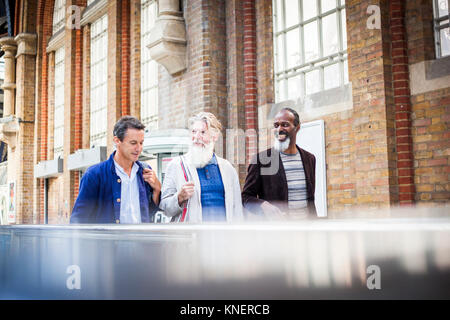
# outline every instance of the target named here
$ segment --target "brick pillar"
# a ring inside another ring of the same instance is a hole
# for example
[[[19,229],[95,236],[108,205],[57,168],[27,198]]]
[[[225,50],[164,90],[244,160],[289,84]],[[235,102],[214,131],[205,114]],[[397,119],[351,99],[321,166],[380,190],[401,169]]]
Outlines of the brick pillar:
[[[15,37],[18,47],[16,61],[16,103],[15,114],[20,119],[19,123],[20,127],[18,136],[17,145],[14,152],[9,153],[9,167],[15,168],[16,191],[16,223],[24,223],[29,224],[33,223],[33,184],[29,182],[33,181],[34,164],[32,155],[33,153],[34,129],[35,109],[35,79],[36,57],[36,34],[25,33],[21,33]]]
[[[68,160],[70,154],[74,153],[75,149],[75,139],[76,133],[75,122],[75,118],[77,110],[76,103],[81,98],[75,96],[75,90],[77,81],[77,75],[80,76],[80,67],[75,64],[80,61],[79,52],[77,56],[77,41],[80,47],[81,36],[76,34],[81,31],[74,29],[66,28],[64,41],[65,49],[64,92],[64,161],[63,184],[63,199],[62,216],[60,221],[68,223],[75,199],[75,189],[77,186],[77,178],[78,172],[68,171]],[[73,5],[79,5],[78,1],[74,0],[66,0],[66,9]],[[79,94],[79,87],[77,93]]]
[[[36,103],[36,109],[35,146],[35,152],[34,163],[37,164],[38,162],[48,160],[48,100],[49,96],[48,91],[48,84],[49,58],[46,51],[48,41],[52,32],[52,23],[53,1],[44,1],[42,0],[38,2],[37,32],[39,41],[38,45],[37,68],[36,86],[38,89]],[[34,223],[44,223],[44,179],[35,179],[34,186],[35,190],[34,197],[34,211],[38,214]],[[19,1],[15,2],[17,6]]]
[[[415,193],[414,178],[414,159],[412,149],[411,126],[411,110],[409,80],[409,74],[407,48],[405,25],[405,3],[401,0],[391,0],[390,5],[391,22],[392,54],[393,88],[394,93],[396,141],[398,174],[399,194],[399,204],[410,204],[414,202]]]
[[[83,35],[83,41],[82,45],[83,51],[82,59],[83,69],[82,79],[83,83],[82,101],[82,149],[90,149],[90,47],[90,24],[86,24],[82,29]]]
[[[355,165],[355,181],[356,205],[375,208],[387,206],[398,201],[398,191],[396,175],[395,132],[395,113],[392,86],[392,79],[390,55],[390,24],[389,5],[387,1],[351,0],[346,2],[347,29],[349,64],[349,78],[352,84],[353,105],[352,128],[355,152],[351,156],[351,160]],[[381,29],[367,27],[367,23],[370,16],[367,12],[368,5],[376,5],[380,10],[380,15],[376,18],[381,19]]]
[[[108,7],[107,11],[108,17],[108,79],[107,89],[108,91],[107,128],[107,148],[108,156],[113,150],[113,127],[122,114],[121,107],[121,21],[121,0],[110,0],[108,3]]]
[[[75,30],[75,101],[74,138],[74,151],[82,148],[83,132],[83,59],[82,55],[83,51],[83,38],[82,31],[82,29]],[[75,200],[78,196],[79,186],[79,173],[74,171],[74,184],[73,188],[74,194],[73,196]]]
[[[141,0],[131,0],[130,19],[130,48],[133,48],[130,52],[130,114],[140,119],[140,95],[141,73]]]
[[[226,1],[226,5],[227,51],[227,82],[228,92],[227,96],[228,108],[228,128],[232,130],[233,135],[228,135],[227,147],[228,159],[234,165],[237,170],[241,184],[245,182],[246,171],[245,158],[246,153],[244,132],[246,127],[245,120],[244,95],[244,67],[242,63],[244,59],[243,38],[244,21],[243,18],[243,5],[242,0]]]
[[[122,15],[121,24],[121,66],[121,106],[122,116],[130,114],[130,0],[121,0],[121,17]]]
[[[270,147],[272,138],[272,126],[271,119],[266,119],[275,101],[274,89],[273,56],[273,28],[272,1],[256,1],[256,36],[257,70],[258,110],[258,150],[264,150]]]
[[[257,151],[257,137],[256,133],[258,129],[257,94],[256,55],[256,27],[255,2],[251,0],[243,0],[243,11],[244,29],[243,33],[244,65],[244,82],[245,92],[244,96],[245,112],[246,134],[246,156],[247,154],[246,164],[249,164],[251,158]]]

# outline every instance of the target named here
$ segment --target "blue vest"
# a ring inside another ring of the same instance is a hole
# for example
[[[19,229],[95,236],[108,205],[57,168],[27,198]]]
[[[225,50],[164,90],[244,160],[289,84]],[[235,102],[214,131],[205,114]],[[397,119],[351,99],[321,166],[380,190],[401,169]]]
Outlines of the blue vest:
[[[225,196],[225,192],[221,174],[214,154],[213,157],[209,163],[204,168],[197,168],[197,171],[201,186],[202,219],[204,222],[213,221],[215,222],[220,221],[226,221]]]

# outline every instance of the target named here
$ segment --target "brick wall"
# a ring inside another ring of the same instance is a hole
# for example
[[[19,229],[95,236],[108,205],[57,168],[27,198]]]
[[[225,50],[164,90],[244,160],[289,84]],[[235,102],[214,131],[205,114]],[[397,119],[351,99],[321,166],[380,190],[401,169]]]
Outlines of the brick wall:
[[[416,201],[425,203],[450,201],[450,133],[449,129],[450,115],[450,86],[446,89],[432,91],[417,95],[412,97],[413,134],[414,168],[415,181],[417,192],[416,197]]]
[[[405,26],[405,5],[404,1],[396,0],[390,2],[390,13],[391,31],[392,49],[391,53],[392,57],[392,83],[394,96],[395,112],[395,122],[397,162],[397,171],[399,190],[399,204],[412,204],[415,199],[415,192],[413,168],[413,160],[411,130],[411,109],[409,81],[408,55]]]
[[[191,115],[201,111],[209,111],[217,115],[225,129],[227,125],[226,98],[226,62],[225,47],[226,43],[225,24],[225,1],[209,1],[193,0],[195,1],[184,2],[183,15],[186,25],[187,49],[187,69],[171,77],[163,67],[159,67],[159,129],[176,128],[184,128],[188,125],[187,121]]]
[[[347,0],[346,4],[349,69],[353,100],[353,109],[308,119],[321,119],[325,120],[328,206],[330,210],[341,210],[351,206],[381,207],[414,200],[420,203],[449,201],[449,107],[450,86],[418,94],[409,94],[411,65],[435,59],[432,20],[432,0],[411,1]],[[265,137],[271,138],[266,117],[274,104],[273,67],[272,0],[250,1],[244,0],[182,1],[187,37],[187,69],[172,76],[159,65],[159,129],[186,128],[188,118],[194,113],[204,110],[215,113],[226,129],[258,129],[260,149],[266,148]],[[140,0],[108,1],[108,133],[108,153],[112,150],[112,126],[122,114],[140,115]],[[38,34],[37,64],[25,63],[19,73],[37,72],[33,78],[36,94],[27,106],[37,105],[27,117],[36,120],[34,128],[23,123],[22,145],[31,146],[22,149],[23,164],[20,169],[32,173],[31,165],[24,155],[33,153],[32,164],[52,158],[53,136],[53,89],[51,56],[45,52],[51,32],[54,1],[20,1],[21,13],[16,32],[30,31]],[[89,129],[90,31],[87,25],[82,31],[66,31],[66,113],[66,125],[65,158],[79,148],[89,148]],[[50,222],[61,223],[70,212],[78,190],[78,175],[66,171],[63,178],[51,179],[49,184]],[[26,203],[33,202],[41,217],[34,219],[29,211],[23,211],[23,222],[43,222],[43,181],[34,179],[34,192],[31,200],[21,195]],[[381,10],[381,30],[367,28],[367,5],[378,5]],[[246,174],[246,164],[236,165],[242,184]],[[247,144],[246,159],[257,147]],[[17,172],[19,179],[33,179],[21,173]],[[85,6],[85,1],[72,1],[67,2]],[[235,143],[235,153],[244,143]]]
[[[141,44],[140,40],[141,36],[140,28],[141,22],[141,0],[131,0],[130,19],[130,114],[139,118],[140,120],[140,98],[141,90],[140,92],[141,76],[140,68],[141,56]]]
[[[354,150],[351,160],[354,166],[356,204],[369,207],[376,207],[388,205],[392,202],[396,202],[397,192],[395,181],[396,170],[395,155],[395,130],[391,82],[392,82],[390,51],[389,16],[389,9],[386,3],[381,1],[346,1],[349,67],[349,78],[352,83],[353,105],[353,111],[351,124],[353,136]],[[368,29],[366,23],[368,17],[366,13],[368,5],[376,5],[380,7],[382,29]]]
[[[414,162],[413,167],[416,190],[415,199],[419,205],[428,205],[432,203],[441,203],[450,200],[450,138],[449,124],[450,104],[450,83],[447,87],[419,93],[411,96],[412,111],[411,115],[412,121],[412,134]],[[432,0],[424,0],[420,1],[406,1],[406,28],[408,43],[409,66],[435,59],[433,24]]]

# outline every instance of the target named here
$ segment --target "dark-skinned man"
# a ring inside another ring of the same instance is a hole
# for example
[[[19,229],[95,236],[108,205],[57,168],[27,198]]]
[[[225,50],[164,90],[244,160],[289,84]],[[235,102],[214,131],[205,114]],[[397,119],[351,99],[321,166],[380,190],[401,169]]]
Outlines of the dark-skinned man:
[[[242,194],[244,208],[254,214],[267,217],[269,219],[287,219],[292,220],[315,217],[316,211],[314,203],[315,181],[315,156],[296,145],[296,137],[300,127],[300,120],[297,112],[290,108],[283,108],[276,115],[273,121],[273,147],[256,155],[249,166],[245,183]]]

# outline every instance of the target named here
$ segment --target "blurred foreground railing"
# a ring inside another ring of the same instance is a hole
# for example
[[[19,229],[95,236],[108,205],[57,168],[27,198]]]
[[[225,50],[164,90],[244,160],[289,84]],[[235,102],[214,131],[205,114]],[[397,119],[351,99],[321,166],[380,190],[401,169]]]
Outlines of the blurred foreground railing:
[[[318,220],[283,223],[265,223],[234,225],[180,225],[46,226],[1,226],[0,231],[0,299],[333,299],[450,298],[450,217],[429,218],[351,219]]]

